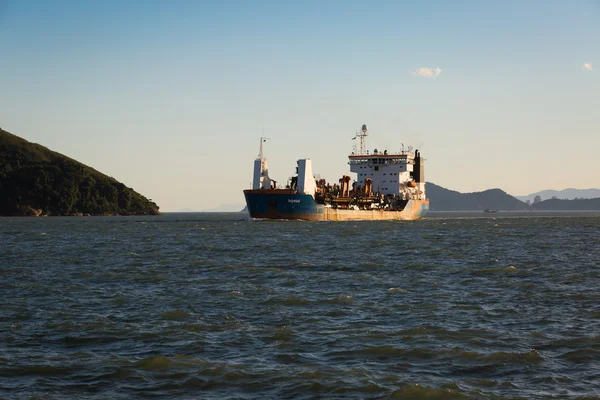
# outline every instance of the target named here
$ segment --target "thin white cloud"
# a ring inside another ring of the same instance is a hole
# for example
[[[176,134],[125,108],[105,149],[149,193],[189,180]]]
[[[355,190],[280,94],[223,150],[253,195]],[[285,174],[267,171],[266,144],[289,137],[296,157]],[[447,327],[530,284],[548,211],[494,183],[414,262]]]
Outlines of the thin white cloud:
[[[593,70],[592,65],[593,64],[589,62],[585,62],[583,65],[583,68],[588,71],[592,71]]]
[[[434,68],[422,67],[420,68],[419,68],[414,71],[409,71],[412,75],[416,77],[431,78],[435,78],[441,74],[442,70],[442,69],[438,67]]]

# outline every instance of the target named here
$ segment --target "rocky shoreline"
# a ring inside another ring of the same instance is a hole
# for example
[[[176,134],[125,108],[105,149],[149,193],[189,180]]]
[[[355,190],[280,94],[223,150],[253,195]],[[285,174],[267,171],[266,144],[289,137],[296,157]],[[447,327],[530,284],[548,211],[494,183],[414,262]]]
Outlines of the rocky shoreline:
[[[109,216],[157,216],[163,214],[159,211],[147,213],[99,213],[101,214],[93,213],[83,213],[79,212],[67,214],[54,214],[47,212],[45,212],[41,209],[35,209],[31,207],[26,207],[19,210],[22,212],[18,213],[0,214],[0,217],[47,217],[51,216],[53,217],[57,216],[66,217],[64,216],[73,217],[96,217],[100,216],[104,217]]]

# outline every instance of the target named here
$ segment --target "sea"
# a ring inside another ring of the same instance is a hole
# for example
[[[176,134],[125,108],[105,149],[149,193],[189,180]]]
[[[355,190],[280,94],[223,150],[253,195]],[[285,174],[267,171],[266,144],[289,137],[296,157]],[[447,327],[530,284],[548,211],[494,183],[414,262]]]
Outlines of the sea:
[[[153,217],[94,217],[0,218],[0,399],[538,399],[600,399],[600,213],[431,213],[421,221],[319,222],[251,220],[243,213],[168,213]]]

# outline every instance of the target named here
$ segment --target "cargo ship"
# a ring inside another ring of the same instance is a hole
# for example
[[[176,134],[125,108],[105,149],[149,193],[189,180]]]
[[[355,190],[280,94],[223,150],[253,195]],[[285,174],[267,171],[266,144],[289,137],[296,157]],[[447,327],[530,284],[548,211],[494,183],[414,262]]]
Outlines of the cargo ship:
[[[353,139],[358,139],[359,143],[348,157],[350,172],[356,174],[355,179],[345,174],[336,182],[330,183],[313,174],[312,162],[309,158],[297,160],[296,175],[290,178],[285,187],[278,187],[277,182],[269,177],[267,160],[264,154],[264,144],[268,138],[261,137],[259,154],[254,163],[252,188],[244,191],[248,212],[252,218],[271,219],[342,221],[371,220],[414,220],[422,218],[429,209],[429,203],[425,191],[424,160],[418,150],[403,145],[400,151],[390,153],[386,150],[369,152],[366,148],[367,126],[363,125]]]

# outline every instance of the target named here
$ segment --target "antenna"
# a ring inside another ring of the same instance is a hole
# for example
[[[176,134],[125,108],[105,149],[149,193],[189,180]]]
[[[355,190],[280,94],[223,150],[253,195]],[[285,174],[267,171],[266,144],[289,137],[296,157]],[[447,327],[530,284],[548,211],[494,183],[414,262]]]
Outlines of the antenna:
[[[270,140],[270,138],[265,137],[261,136],[260,141],[260,149],[258,157],[258,159],[262,160],[264,159],[263,144],[265,142],[268,140]]]
[[[365,155],[366,147],[366,138],[368,135],[368,129],[366,124],[363,124],[361,128],[361,133],[356,133],[354,138],[353,139],[353,140],[357,138],[357,136],[360,140],[358,155]]]

